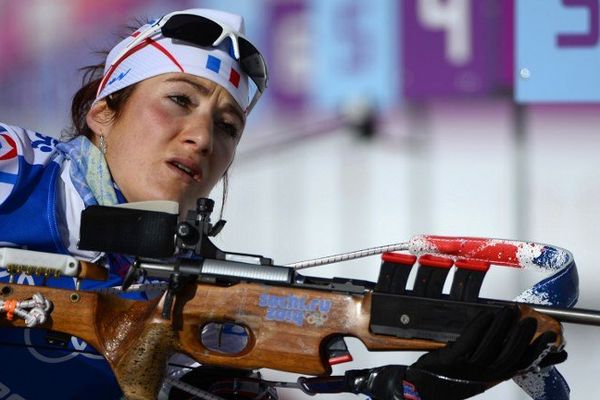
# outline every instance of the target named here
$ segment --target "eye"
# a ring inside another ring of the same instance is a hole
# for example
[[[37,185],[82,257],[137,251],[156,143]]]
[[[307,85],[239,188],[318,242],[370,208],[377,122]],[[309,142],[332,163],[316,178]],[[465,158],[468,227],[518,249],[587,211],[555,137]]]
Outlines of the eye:
[[[225,121],[221,121],[216,124],[217,128],[218,129],[234,139],[238,138],[240,133],[240,129],[235,124]]]
[[[174,95],[168,96],[170,100],[179,106],[187,108],[188,107],[192,104],[192,102],[189,96],[180,94],[182,95]]]

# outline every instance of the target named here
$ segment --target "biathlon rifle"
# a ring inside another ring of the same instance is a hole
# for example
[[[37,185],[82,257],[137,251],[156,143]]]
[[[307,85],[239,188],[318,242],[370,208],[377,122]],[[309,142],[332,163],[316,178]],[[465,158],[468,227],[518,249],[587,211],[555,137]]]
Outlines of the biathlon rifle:
[[[537,335],[547,331],[555,332],[557,338],[550,351],[560,351],[564,345],[560,321],[600,325],[600,315],[593,311],[568,309],[577,298],[577,273],[571,253],[556,247],[531,243],[471,238],[419,236],[408,242],[281,267],[263,256],[226,252],[219,249],[209,240],[224,226],[224,220],[212,225],[210,218],[214,203],[209,199],[199,199],[195,210],[189,211],[186,219],[179,223],[177,210],[148,209],[148,205],[120,207],[92,206],[83,211],[79,248],[130,255],[135,259],[122,285],[125,290],[141,277],[164,279],[165,292],[148,301],[124,299],[113,294],[8,283],[0,286],[0,301],[11,318],[0,318],[0,326],[24,327],[33,325],[79,337],[95,348],[109,363],[127,399],[156,399],[168,359],[175,352],[184,353],[203,365],[248,369],[266,368],[315,376],[298,380],[298,388],[314,394],[331,373],[331,365],[352,360],[343,340],[345,336],[357,337],[370,351],[424,351],[436,349],[457,338],[467,323],[483,310],[498,311],[510,302],[480,298],[479,293],[483,279],[491,264],[519,267],[547,268],[567,276],[559,288],[567,294],[559,303],[561,309],[538,305],[518,304],[522,317],[534,317],[538,322]],[[66,256],[52,255],[5,248],[0,253],[0,265],[13,274],[23,272],[73,276],[78,279],[105,279],[105,271],[100,267]],[[301,275],[299,269],[384,252],[378,282],[341,278],[331,279]],[[28,299],[40,295],[53,306],[48,319],[27,313]],[[556,274],[537,285],[538,293],[530,291],[526,300],[549,300],[542,295],[544,287],[557,281]],[[444,284],[453,265],[455,269],[449,293],[443,293]],[[408,289],[409,273],[417,268],[413,287]],[[223,334],[233,335],[236,341],[222,341]],[[14,312],[26,319],[13,318]]]

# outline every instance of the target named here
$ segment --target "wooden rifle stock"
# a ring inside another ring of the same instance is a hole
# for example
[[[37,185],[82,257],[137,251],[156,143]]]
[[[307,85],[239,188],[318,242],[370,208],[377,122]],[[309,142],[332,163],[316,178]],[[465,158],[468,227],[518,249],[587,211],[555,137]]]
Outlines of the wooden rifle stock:
[[[157,314],[158,299],[151,301],[139,301],[123,299],[116,296],[84,291],[77,291],[46,287],[12,284],[6,284],[11,290],[3,290],[4,297],[19,300],[31,298],[35,293],[40,293],[53,303],[53,310],[48,321],[39,327],[68,334],[82,339],[104,356],[110,365],[127,399],[155,399],[159,389],[167,359],[173,352],[176,344],[174,332],[168,321],[161,321]],[[17,319],[10,321],[1,317],[0,326],[26,327],[23,320]]]
[[[6,284],[11,290],[2,290],[3,297],[20,300],[28,299],[35,293],[40,293],[52,301],[54,308],[50,320],[40,327],[79,337],[92,346],[107,359],[127,399],[156,399],[168,358],[175,352],[185,353],[202,364],[208,365],[249,369],[266,368],[311,375],[327,375],[332,371],[323,351],[324,343],[336,336],[350,336],[359,338],[370,351],[390,351],[401,350],[420,351],[440,348],[445,344],[431,340],[409,339],[371,333],[369,328],[372,292],[366,290],[364,294],[325,291],[291,286],[284,287],[259,283],[240,282],[229,287],[206,283],[190,283],[177,294],[169,321],[161,317],[164,297],[149,301],[126,300],[113,295],[26,285]],[[229,322],[245,327],[248,334],[248,344],[244,350],[236,354],[228,354],[212,351],[203,345],[200,338],[201,329],[209,322]],[[550,330],[557,334],[556,348],[562,347],[563,340],[560,324],[555,320],[520,304],[522,316],[538,319],[538,334]],[[21,320],[8,321],[1,317],[0,326],[26,327]]]

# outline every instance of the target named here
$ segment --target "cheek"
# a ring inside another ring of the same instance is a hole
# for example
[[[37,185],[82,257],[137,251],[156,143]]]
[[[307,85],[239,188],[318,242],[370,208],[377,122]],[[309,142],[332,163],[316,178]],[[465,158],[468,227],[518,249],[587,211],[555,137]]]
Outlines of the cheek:
[[[176,124],[172,122],[161,108],[149,105],[144,108],[132,110],[120,120],[115,130],[111,134],[106,157],[113,176],[122,188],[131,192],[140,190],[140,185],[147,185],[151,180],[157,163],[164,155],[173,128]]]
[[[137,159],[137,163],[143,163],[153,159],[151,154],[165,148],[173,133],[172,132],[176,127],[175,121],[167,114],[163,108],[158,105],[151,104],[140,109],[133,110],[128,116],[129,118],[123,120],[119,127],[115,140],[119,152],[123,153],[130,159]]]
[[[218,170],[219,178],[223,175],[233,161],[235,153],[237,147],[237,143],[229,142],[224,141],[217,144],[214,150],[212,160],[212,166],[216,173]]]
[[[136,131],[132,126],[129,130],[119,132],[116,138],[109,144],[109,148],[107,152],[107,159],[111,168],[112,173],[127,178],[137,171],[142,170],[145,162],[149,159],[148,154],[149,148],[142,137]],[[114,168],[118,168],[118,171],[112,171]]]

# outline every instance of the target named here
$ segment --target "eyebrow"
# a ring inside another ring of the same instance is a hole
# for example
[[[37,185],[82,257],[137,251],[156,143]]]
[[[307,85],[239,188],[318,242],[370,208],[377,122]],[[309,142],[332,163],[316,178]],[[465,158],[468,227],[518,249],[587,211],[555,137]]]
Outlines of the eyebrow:
[[[202,84],[185,77],[172,77],[165,80],[168,82],[183,82],[188,84],[192,86],[204,95],[207,95],[210,91],[206,86]],[[223,107],[226,111],[230,111],[238,116],[243,124],[245,123],[245,118],[243,113],[239,109],[229,102]]]
[[[204,94],[208,94],[209,93],[209,89],[205,86],[190,79],[185,77],[172,77],[165,80],[168,82],[182,82],[187,83],[192,86],[194,87],[200,92]]]

